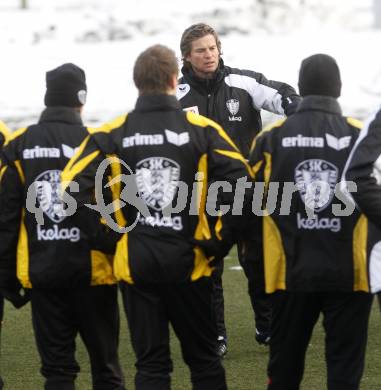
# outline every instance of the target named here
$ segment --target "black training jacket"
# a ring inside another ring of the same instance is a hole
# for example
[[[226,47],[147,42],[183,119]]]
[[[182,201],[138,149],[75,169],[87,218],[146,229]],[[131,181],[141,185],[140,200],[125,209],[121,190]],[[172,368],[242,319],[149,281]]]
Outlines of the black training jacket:
[[[194,245],[193,239],[209,239],[212,235],[206,216],[207,183],[211,180],[221,180],[233,183],[237,179],[248,175],[248,166],[236,147],[220,126],[208,119],[190,112],[184,112],[174,96],[164,95],[144,95],[138,98],[135,110],[98,129],[87,138],[82,145],[80,154],[70,161],[63,174],[63,179],[68,182],[73,181],[79,183],[79,192],[70,194],[81,203],[85,203],[89,192],[95,187],[94,176],[101,171],[99,167],[102,162],[110,162],[113,190],[120,198],[121,206],[116,215],[119,226],[134,226],[130,231],[123,234],[117,245],[114,271],[117,279],[133,283],[152,283],[193,281],[211,274],[212,268],[208,259],[200,248]],[[220,219],[216,226],[217,240],[223,237],[223,224]],[[171,206],[176,208],[169,214],[164,212]],[[179,190],[185,191],[185,203],[178,200],[184,199]]]
[[[233,68],[225,65],[221,58],[219,67],[213,80],[201,79],[196,76],[191,68],[184,66],[182,70],[183,76],[179,80],[177,90],[177,96],[184,110],[189,110],[208,117],[220,124],[239,148],[246,159],[248,157],[251,144],[253,139],[262,128],[260,110],[263,109],[276,114],[285,115],[291,115],[295,110],[300,98],[292,87],[285,83],[266,79],[263,74],[252,71]]]
[[[264,261],[264,285],[268,294],[278,290],[301,291],[369,291],[369,285],[367,257],[368,239],[368,225],[367,218],[357,210],[340,191],[340,183],[345,163],[359,134],[360,122],[343,116],[337,100],[329,97],[319,96],[307,96],[302,101],[297,112],[289,118],[278,122],[258,135],[253,145],[250,161],[257,182],[265,182],[267,191],[267,200],[263,206],[266,211],[260,227],[261,235],[254,234],[246,246],[248,261]],[[262,246],[263,256],[257,254]]]
[[[80,230],[60,196],[60,176],[62,171],[88,133],[78,113],[71,108],[59,107],[51,107],[44,110],[38,123],[14,132],[7,141],[3,150],[4,159],[1,171],[0,200],[0,287],[11,287],[16,285],[16,276],[24,287],[46,288],[84,286],[115,283],[110,260],[103,252],[92,250],[89,242]],[[36,214],[33,210],[38,209],[40,219],[36,220]],[[100,224],[99,218],[94,222]]]
[[[369,118],[365,124],[355,145],[348,160],[344,176],[345,180],[356,183],[357,191],[350,192],[356,203],[369,220],[369,235],[370,245],[368,246],[369,266],[369,275],[371,288],[372,292],[376,292],[381,291],[381,186],[381,110]]]

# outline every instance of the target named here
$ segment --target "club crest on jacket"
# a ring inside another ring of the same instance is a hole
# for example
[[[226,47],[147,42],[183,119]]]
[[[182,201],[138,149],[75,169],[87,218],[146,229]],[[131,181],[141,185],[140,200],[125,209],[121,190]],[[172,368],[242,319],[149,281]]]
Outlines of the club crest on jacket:
[[[336,184],[338,179],[338,168],[330,162],[319,159],[310,159],[300,162],[295,169],[295,183],[299,191],[301,197],[306,206],[310,209],[319,212],[325,209],[332,201]]]
[[[176,192],[180,176],[180,167],[178,163],[170,159],[163,157],[152,157],[139,161],[136,166],[136,181],[139,194],[147,205],[149,207],[157,211],[161,211],[172,202]]]
[[[230,99],[226,101],[226,104],[227,108],[231,115],[233,115],[233,116],[237,114],[239,110],[239,101],[236,99]]]
[[[60,223],[65,219],[66,215],[64,208],[64,204],[60,196],[60,187],[61,183],[60,179],[61,171],[59,170],[47,170],[40,174],[36,179],[34,183],[36,191],[36,196],[39,206],[47,217],[55,223]]]

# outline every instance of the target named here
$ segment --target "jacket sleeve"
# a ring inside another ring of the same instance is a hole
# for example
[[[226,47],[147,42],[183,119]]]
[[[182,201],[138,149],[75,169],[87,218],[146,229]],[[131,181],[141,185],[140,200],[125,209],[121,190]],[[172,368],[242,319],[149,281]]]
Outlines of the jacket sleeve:
[[[6,125],[5,126],[4,122],[0,121],[0,148],[4,145],[8,138],[9,138],[10,132]]]
[[[81,144],[77,153],[69,161],[61,175],[62,185],[62,191],[68,191],[72,197],[76,200],[78,206],[84,205],[86,203],[90,203],[93,197],[95,185],[95,178],[97,170],[104,157],[104,155],[95,141],[93,135],[88,135]],[[74,185],[78,187],[77,189],[73,187],[69,188],[67,187]]]
[[[262,131],[257,135],[253,141],[251,148],[249,159],[249,164],[255,183],[259,183],[264,182],[267,187],[269,178],[267,177],[268,167],[270,163],[269,158],[270,154],[266,152],[265,148],[266,140],[264,136],[265,132]]]
[[[210,144],[208,178],[209,182],[222,181],[230,184],[232,191],[222,192],[219,193],[218,201],[222,204],[230,206],[229,211],[221,217],[216,225],[216,237],[220,239],[222,244],[226,249],[222,252],[227,252],[234,243],[238,241],[241,233],[245,226],[248,215],[244,211],[251,199],[252,180],[251,179],[251,171],[246,159],[242,156],[237,147],[221,127],[213,122],[212,122],[209,128],[209,146]]]
[[[104,201],[105,205],[109,203],[111,196],[108,190],[104,190],[105,184],[105,178],[108,177],[108,167],[103,173],[98,169],[102,163],[106,158],[105,145],[100,145],[98,141],[108,142],[108,134],[101,134],[99,138],[94,134],[87,136],[87,137],[80,146],[78,152],[68,163],[61,175],[63,196],[68,193],[76,202],[77,209],[73,217],[76,223],[85,234],[93,249],[100,250],[106,253],[113,253],[115,248],[115,244],[119,237],[115,232],[111,231],[105,223],[101,223],[101,215],[98,209],[88,207],[88,205],[95,205],[97,198],[94,196],[97,190]],[[99,175],[100,188],[96,188],[96,181]]]
[[[17,289],[19,285],[16,273],[16,267],[17,247],[22,211],[24,205],[23,198],[23,184],[18,171],[14,164],[5,161],[1,168],[0,195],[0,234],[1,238],[0,243],[0,288],[13,289]]]
[[[350,155],[345,168],[343,176],[344,180],[348,182],[354,182],[358,189],[354,192],[350,192],[356,203],[361,210],[372,222],[381,227],[381,110],[377,115],[369,120],[361,131],[358,139]]]
[[[231,74],[229,78],[227,78],[227,83],[234,84],[231,86],[240,86],[237,84],[244,84],[240,87],[247,90],[252,99],[253,105],[257,110],[263,109],[279,115],[286,115],[288,116],[294,113],[301,99],[293,87],[283,82],[268,80],[263,74],[248,70],[242,70],[243,76]]]
[[[209,149],[209,175],[211,181],[224,180],[233,183],[239,178],[251,176],[251,171],[248,163],[244,157],[243,157],[238,148],[224,130],[217,124],[211,121],[208,134],[210,151]]]

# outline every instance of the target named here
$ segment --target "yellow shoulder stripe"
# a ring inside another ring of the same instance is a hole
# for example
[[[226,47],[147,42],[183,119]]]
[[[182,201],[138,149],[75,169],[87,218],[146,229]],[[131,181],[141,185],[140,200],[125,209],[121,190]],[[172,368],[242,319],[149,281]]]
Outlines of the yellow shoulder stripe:
[[[126,120],[128,115],[129,114],[125,114],[118,117],[112,121],[104,124],[98,128],[88,128],[89,133],[92,134],[98,132],[104,132],[109,133],[113,130],[120,127]]]
[[[77,162],[74,166],[70,169],[65,168],[61,175],[62,187],[61,191],[64,192],[69,184],[71,182],[72,182],[75,177],[81,172],[100,154],[99,150],[93,152]]]
[[[3,135],[4,139],[4,143],[6,142],[10,135],[10,131],[8,127],[7,127],[3,121],[0,121],[0,133]]]
[[[79,148],[72,158],[69,161],[65,168],[65,170],[71,170],[73,166],[76,162],[78,159],[78,158],[83,152],[90,138],[90,136],[87,136],[82,142],[79,147]]]
[[[191,123],[198,126],[203,127],[211,126],[215,125],[219,126],[219,125],[210,119],[201,115],[196,114],[190,111],[187,111],[186,114],[187,120]]]
[[[26,127],[22,128],[21,128],[12,133],[11,134],[8,138],[5,144],[6,145],[11,141],[12,141],[22,135],[28,128]]]
[[[24,183],[25,185],[25,177],[21,164],[20,160],[15,160],[17,161],[14,161],[15,166],[19,175],[20,179],[23,185]]]
[[[252,169],[253,176],[255,179],[255,177],[260,169],[263,163],[263,160],[259,160],[251,169]]]
[[[361,129],[363,127],[363,123],[360,121],[356,119],[351,117],[347,117],[347,122],[354,127],[359,128],[357,129]]]
[[[187,118],[188,121],[193,124],[201,127],[205,127],[209,126],[213,127],[224,140],[238,152],[240,152],[238,148],[221,126],[212,120],[203,116],[199,115],[196,114],[190,111],[189,110],[186,114]]]
[[[264,134],[265,133],[270,131],[283,125],[287,118],[285,118],[277,121],[266,126],[262,131],[258,133],[254,139],[250,148],[250,153],[252,152],[255,147],[257,138]]]
[[[0,173],[0,184],[2,180],[4,174],[7,169],[7,166],[3,166],[2,168],[1,166]]]
[[[238,152],[234,152],[225,150],[221,150],[215,149],[215,152],[228,157],[234,159],[241,161],[245,166],[251,178],[252,177],[253,177],[252,171],[250,166],[247,161],[242,155],[242,154]]]

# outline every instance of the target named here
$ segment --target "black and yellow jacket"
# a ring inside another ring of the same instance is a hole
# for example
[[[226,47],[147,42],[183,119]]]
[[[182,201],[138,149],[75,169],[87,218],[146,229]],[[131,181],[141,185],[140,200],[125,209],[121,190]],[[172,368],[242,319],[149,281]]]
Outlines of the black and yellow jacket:
[[[0,147],[2,147],[8,138],[10,134],[10,132],[8,128],[5,124],[4,122],[0,121]]]
[[[72,287],[116,283],[112,273],[112,267],[107,256],[102,252],[91,249],[90,244],[71,216],[70,202],[64,203],[60,197],[60,174],[78,147],[89,133],[83,125],[79,114],[71,108],[59,107],[48,107],[42,114],[38,123],[14,132],[7,141],[3,150],[4,159],[1,171],[0,204],[0,287],[12,287],[17,284],[16,274],[23,287],[32,288]]]
[[[87,138],[82,145],[79,154],[72,159],[64,171],[62,177],[64,181],[79,183],[79,193],[71,192],[72,196],[81,204],[86,202],[95,185],[94,180],[99,164],[103,161],[110,162],[114,194],[120,199],[122,207],[117,214],[118,226],[135,226],[132,230],[123,234],[117,245],[114,267],[116,279],[134,283],[152,283],[193,281],[205,276],[210,276],[212,271],[209,261],[199,247],[195,247],[192,239],[209,239],[211,235],[206,216],[206,204],[207,182],[219,180],[234,182],[239,178],[248,175],[248,167],[237,148],[220,126],[208,119],[190,112],[184,113],[174,95],[147,95],[138,98],[135,110],[98,129]],[[223,234],[223,225],[220,220],[216,227],[217,236]],[[165,209],[172,206],[177,209],[166,215]]]
[[[343,116],[339,104],[334,98],[319,96],[307,96],[303,100],[297,112],[292,116],[262,131],[254,141],[250,162],[257,182],[265,182],[267,193],[266,201],[263,206],[265,213],[259,228],[260,235],[253,235],[248,244],[247,255],[248,261],[264,261],[264,280],[267,293],[271,293],[277,290],[302,291],[369,291],[367,255],[368,223],[366,217],[358,212],[339,190],[343,168],[353,146],[359,135],[360,122]],[[347,216],[340,215],[339,210],[347,210]],[[259,254],[258,248],[264,250]]]

